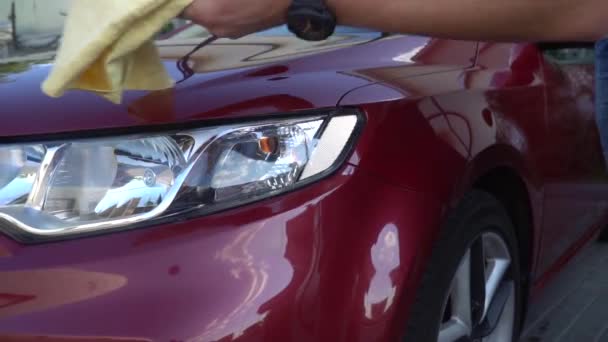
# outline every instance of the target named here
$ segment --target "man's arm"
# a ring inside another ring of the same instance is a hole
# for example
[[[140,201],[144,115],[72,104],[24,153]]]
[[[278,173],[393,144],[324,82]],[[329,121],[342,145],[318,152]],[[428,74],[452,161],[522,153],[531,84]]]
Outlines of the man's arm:
[[[561,40],[596,40],[608,35],[608,0],[326,0],[328,4],[336,13],[340,24],[345,25],[371,28],[386,32],[396,32],[459,39],[505,41],[533,40],[538,41]],[[194,0],[193,4],[185,11],[185,16],[206,27],[212,32],[221,37],[237,37],[261,30],[283,23],[290,0]]]
[[[608,0],[374,0],[329,0],[329,3],[337,12],[342,24],[369,27],[388,32],[400,32],[458,39],[501,41],[513,41],[530,40],[537,41],[560,40],[596,40],[608,34]]]

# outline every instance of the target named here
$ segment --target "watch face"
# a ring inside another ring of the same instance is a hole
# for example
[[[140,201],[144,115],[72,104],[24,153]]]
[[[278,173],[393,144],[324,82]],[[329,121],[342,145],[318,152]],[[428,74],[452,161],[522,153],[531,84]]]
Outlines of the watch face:
[[[303,10],[301,11],[294,11],[289,14],[288,25],[291,31],[299,37],[306,40],[314,41],[325,40],[334,32],[336,24],[335,20],[330,13],[323,13]]]

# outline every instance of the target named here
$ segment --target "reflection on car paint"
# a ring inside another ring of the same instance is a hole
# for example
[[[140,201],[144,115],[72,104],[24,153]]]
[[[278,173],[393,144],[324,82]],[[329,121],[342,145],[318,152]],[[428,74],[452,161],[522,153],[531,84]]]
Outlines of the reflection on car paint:
[[[388,224],[380,233],[377,241],[372,247],[370,251],[372,265],[373,263],[374,273],[364,298],[365,316],[369,319],[374,319],[374,311],[379,311],[381,315],[389,310],[393,304],[395,299],[397,289],[391,278],[391,274],[400,266],[399,239],[399,233],[397,227],[393,224]]]
[[[48,270],[14,271],[0,272],[0,319],[42,311],[50,310],[54,308],[78,302],[86,301],[118,290],[127,284],[127,279],[120,275],[91,272],[75,269],[50,269]]]

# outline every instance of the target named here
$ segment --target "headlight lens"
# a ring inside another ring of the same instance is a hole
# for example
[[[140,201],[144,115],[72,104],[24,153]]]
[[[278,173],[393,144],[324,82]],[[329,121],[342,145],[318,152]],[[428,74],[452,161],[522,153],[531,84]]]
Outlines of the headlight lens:
[[[351,141],[359,121],[357,114],[328,117],[319,117],[268,121],[244,125],[233,125],[151,135],[68,141],[0,147],[0,218],[8,232],[21,240],[46,239],[127,227],[141,222],[178,214],[186,211],[199,210],[203,213],[236,206],[279,193],[332,169]]]

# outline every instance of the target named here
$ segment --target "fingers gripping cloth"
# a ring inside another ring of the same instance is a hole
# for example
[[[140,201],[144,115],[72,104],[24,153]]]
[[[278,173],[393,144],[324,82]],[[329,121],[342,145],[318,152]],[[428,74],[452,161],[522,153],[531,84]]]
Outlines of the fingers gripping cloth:
[[[174,84],[163,65],[153,41],[153,37],[163,26],[182,12],[194,0],[73,0],[65,25],[63,39],[52,70],[49,76],[42,85],[42,89],[48,96],[59,97],[68,89],[80,89],[94,92],[114,102],[119,103],[124,90],[159,90],[169,88]]]

